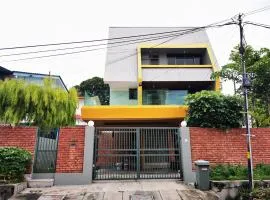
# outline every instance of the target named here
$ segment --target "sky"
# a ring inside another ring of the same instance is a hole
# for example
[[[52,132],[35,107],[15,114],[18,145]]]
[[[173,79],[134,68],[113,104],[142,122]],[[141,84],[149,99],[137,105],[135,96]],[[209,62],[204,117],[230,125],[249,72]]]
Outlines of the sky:
[[[179,0],[168,0],[164,1],[158,0],[115,0],[111,1],[107,0],[89,1],[91,0],[32,0],[0,0],[0,48],[19,46],[76,41],[89,40],[108,38],[108,28],[111,26],[166,26],[176,27],[187,26],[202,26],[225,19],[231,18],[237,14],[261,8],[270,5],[270,0],[191,0],[187,1]],[[49,73],[61,76],[68,87],[76,85],[85,80],[94,76],[104,77],[105,61],[106,49],[101,50],[69,55],[38,59],[14,61],[12,60],[58,53],[63,53],[63,51],[7,57],[1,56],[6,54],[49,49],[57,47],[0,51],[0,65],[11,70],[24,71],[39,73]],[[215,29],[208,29],[207,32],[219,65],[221,66],[228,63],[230,52],[233,47],[239,43],[239,30],[236,25]],[[247,43],[257,49],[264,47],[270,48],[270,30],[249,25],[245,25],[245,35]],[[243,20],[269,24],[270,14],[270,9],[253,15],[247,16]],[[223,83],[223,92],[226,94],[231,94],[234,86],[230,83]],[[75,50],[64,51],[70,52]],[[67,46],[59,46],[62,48]]]

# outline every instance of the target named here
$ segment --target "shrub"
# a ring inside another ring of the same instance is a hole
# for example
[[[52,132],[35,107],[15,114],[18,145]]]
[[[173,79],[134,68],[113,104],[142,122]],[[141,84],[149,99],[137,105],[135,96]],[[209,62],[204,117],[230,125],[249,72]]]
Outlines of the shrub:
[[[239,165],[231,165],[227,164],[229,165],[217,165],[213,167],[211,167],[211,179],[214,180],[242,180],[247,179],[247,169],[245,166]]]
[[[23,176],[25,172],[31,161],[32,156],[29,152],[23,149],[18,148],[14,147],[0,147],[0,164],[1,162],[0,169],[0,178],[5,180],[9,182],[19,182],[23,180]]]
[[[218,92],[212,91],[202,91],[194,94],[188,95],[186,99],[186,103],[189,107],[188,114],[186,119],[188,126],[201,127],[219,128],[224,129],[241,127],[242,123],[243,115],[241,114],[242,108],[241,99],[236,96],[226,96]]]
[[[252,193],[252,197],[259,200],[265,200],[270,199],[270,188],[255,188]]]
[[[259,180],[269,180],[270,178],[270,165],[263,164],[260,164],[256,165],[256,166],[254,170],[254,179]]]
[[[248,175],[247,166],[241,165],[231,165],[229,164],[225,165],[219,164],[221,165],[218,165],[211,167],[211,179],[214,180],[244,180],[248,179]],[[259,164],[254,168],[253,173],[254,171],[254,179],[257,180],[269,180],[270,178],[270,165],[263,164]]]

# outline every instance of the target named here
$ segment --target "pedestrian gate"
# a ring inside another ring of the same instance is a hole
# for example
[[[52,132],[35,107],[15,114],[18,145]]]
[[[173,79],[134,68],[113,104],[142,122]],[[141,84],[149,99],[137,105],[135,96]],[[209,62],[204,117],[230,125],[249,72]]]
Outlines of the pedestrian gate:
[[[124,179],[180,179],[182,174],[181,165],[180,140],[180,132],[178,128],[117,128],[97,127],[95,131],[95,143],[94,160],[93,177],[95,180]]]
[[[36,146],[35,156],[33,168],[33,172],[36,173],[54,173],[55,171],[55,166],[57,154],[58,134],[58,129],[46,130],[40,130],[39,128],[38,132]]]

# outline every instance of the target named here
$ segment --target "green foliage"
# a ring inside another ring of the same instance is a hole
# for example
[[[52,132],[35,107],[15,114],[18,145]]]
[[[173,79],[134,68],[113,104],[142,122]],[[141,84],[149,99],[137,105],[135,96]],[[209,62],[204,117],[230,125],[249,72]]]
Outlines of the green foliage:
[[[255,167],[254,172],[254,179],[259,180],[270,180],[270,165],[263,164],[259,164]]]
[[[254,199],[261,200],[269,200],[270,198],[270,188],[255,188],[251,194]]]
[[[19,182],[23,180],[23,176],[26,171],[26,169],[30,164],[32,156],[29,152],[23,149],[12,147],[0,147],[0,164],[1,162],[0,169],[0,178],[9,182]]]
[[[67,92],[60,88],[53,87],[53,83],[51,79],[46,79],[43,86],[32,84],[28,84],[21,80],[11,79],[13,80],[0,81],[0,121],[5,123],[18,124],[24,120],[30,124],[36,125],[42,128],[50,128],[68,125],[71,125],[75,123],[75,119],[74,117],[77,105],[77,91],[73,88],[68,92]]]
[[[103,78],[97,77],[93,77],[93,78],[86,80],[80,83],[80,85],[76,86],[75,87],[81,96],[85,96],[84,95],[86,92],[89,97],[98,96],[100,101],[102,105],[109,105],[109,101],[110,95],[109,85],[104,83]]]
[[[236,96],[226,96],[218,92],[210,91],[203,91],[193,94],[187,95],[186,102],[189,107],[188,114],[186,119],[188,126],[201,127],[221,128],[222,129],[240,127],[242,122],[242,115],[241,113],[242,109],[241,100]]]
[[[263,48],[259,50],[254,50],[251,46],[247,46],[245,51],[244,58],[246,66],[246,72],[252,74],[251,78],[252,80],[252,86],[249,90],[249,94],[250,108],[251,112],[250,113],[253,118],[254,125],[258,127],[266,127],[270,126],[270,50],[266,48]],[[240,61],[239,46],[236,46],[232,51],[230,57],[230,63],[224,66],[223,66],[221,70],[212,74],[212,79],[220,77],[224,80],[233,80],[235,88],[235,93],[241,93],[242,71],[241,63]]]
[[[242,165],[229,165],[231,164],[221,165],[222,164],[211,167],[211,179],[214,180],[247,180],[248,178],[248,174],[247,167]],[[254,168],[254,179],[257,180],[269,180],[270,178],[270,165],[260,164]]]
[[[211,168],[211,179],[214,180],[243,180],[247,179],[247,167],[240,165],[217,165]]]

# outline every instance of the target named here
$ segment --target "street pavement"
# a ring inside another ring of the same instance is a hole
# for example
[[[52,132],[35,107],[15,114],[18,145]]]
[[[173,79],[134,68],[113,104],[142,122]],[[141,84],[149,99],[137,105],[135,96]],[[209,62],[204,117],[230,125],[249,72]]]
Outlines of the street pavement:
[[[100,181],[87,185],[77,186],[55,186],[47,188],[28,188],[23,191],[15,197],[11,198],[11,200],[198,200],[218,200],[217,196],[210,192],[203,192],[186,185],[179,181],[171,180],[139,180],[137,181]]]

